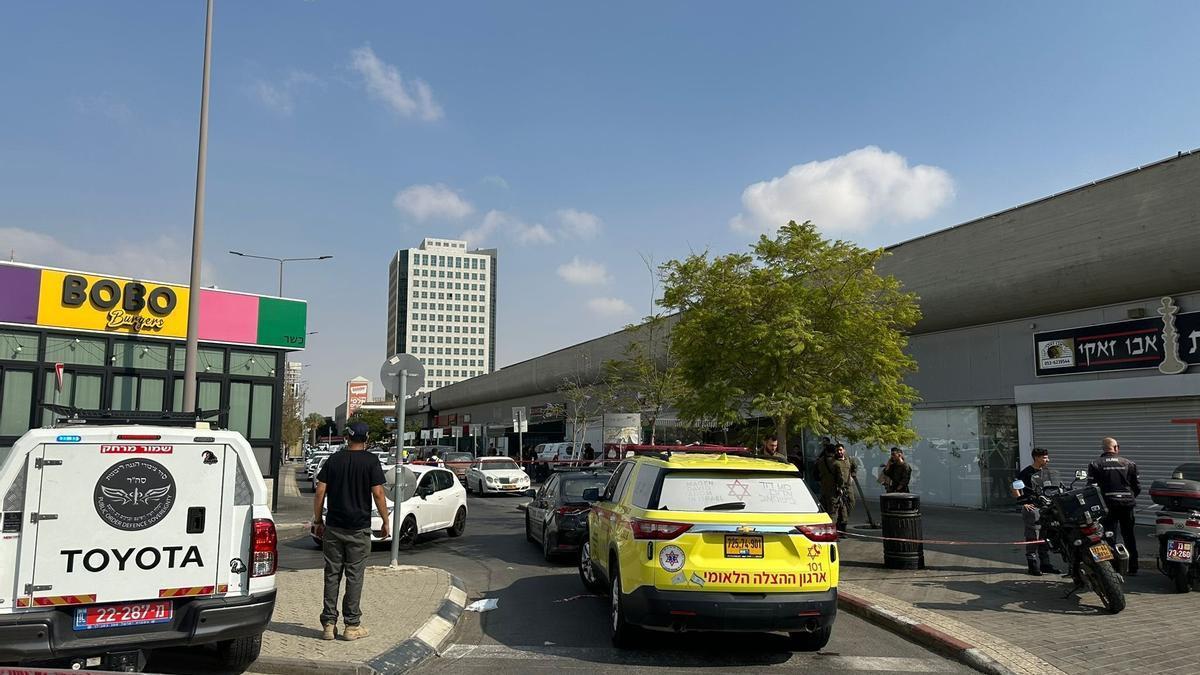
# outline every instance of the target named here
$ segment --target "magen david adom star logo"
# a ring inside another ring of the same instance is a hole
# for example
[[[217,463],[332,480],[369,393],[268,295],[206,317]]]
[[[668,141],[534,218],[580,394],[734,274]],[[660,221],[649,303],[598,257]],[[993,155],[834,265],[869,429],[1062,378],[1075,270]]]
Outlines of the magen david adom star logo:
[[[111,526],[121,531],[137,531],[149,528],[161,521],[169,514],[176,499],[175,483],[171,474],[160,463],[147,459],[137,458],[123,460],[113,465],[102,474],[95,487],[93,501],[98,515]]]

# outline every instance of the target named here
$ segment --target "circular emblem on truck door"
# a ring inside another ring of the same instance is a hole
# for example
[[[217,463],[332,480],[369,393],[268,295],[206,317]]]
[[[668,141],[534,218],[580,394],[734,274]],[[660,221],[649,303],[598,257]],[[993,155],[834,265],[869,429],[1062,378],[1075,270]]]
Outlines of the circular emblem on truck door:
[[[171,474],[160,464],[151,459],[125,459],[111,466],[102,474],[95,487],[93,501],[98,515],[111,526],[121,531],[137,531],[152,527],[168,515],[176,499],[175,483]]]
[[[660,550],[659,557],[660,566],[666,571],[672,573],[680,571],[683,567],[685,562],[685,555],[680,547],[673,545],[667,545]]]

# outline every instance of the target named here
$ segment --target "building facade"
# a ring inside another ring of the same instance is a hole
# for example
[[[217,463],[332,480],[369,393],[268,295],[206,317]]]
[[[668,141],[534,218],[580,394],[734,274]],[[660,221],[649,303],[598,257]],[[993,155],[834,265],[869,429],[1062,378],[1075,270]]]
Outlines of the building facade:
[[[334,419],[340,432],[344,429],[348,420],[365,404],[371,400],[371,394],[372,384],[370,380],[362,376],[357,376],[345,382],[345,398],[335,409]]]
[[[1047,447],[1053,465],[1067,481],[1099,454],[1102,437],[1117,437],[1122,453],[1140,464],[1143,482],[1167,477],[1177,465],[1200,459],[1200,255],[1200,152],[1186,153],[893,246],[877,271],[894,276],[919,296],[923,317],[910,335],[908,348],[919,367],[907,380],[919,393],[912,421],[920,440],[905,450],[914,469],[912,488],[926,503],[977,508],[1011,507],[1009,487],[1019,467],[1029,464],[1032,447]],[[408,410],[431,421],[465,413],[486,426],[511,425],[512,406],[534,408],[563,400],[556,390],[565,377],[598,380],[605,360],[620,358],[632,336],[621,331],[510,366],[468,384],[447,387],[409,402]],[[850,446],[863,469],[860,483],[870,498],[881,491],[875,479],[888,449]],[[809,461],[819,449],[817,433],[805,433],[801,448]],[[1139,519],[1146,520],[1152,507],[1145,492],[1139,502]]]
[[[7,451],[27,429],[53,425],[55,416],[41,405],[55,403],[80,409],[153,412],[181,410],[189,287],[107,275],[98,275],[0,261],[0,417],[0,455]],[[301,301],[204,288],[200,293],[197,409],[211,412],[207,419],[243,434],[252,446],[265,477],[279,460],[286,352],[305,348],[307,306]],[[61,364],[61,381],[55,366]]]
[[[397,251],[389,266],[386,357],[401,353],[413,354],[425,365],[426,375],[422,393],[495,371],[496,267],[497,253],[495,249],[468,250],[466,241],[426,238],[419,247]]]

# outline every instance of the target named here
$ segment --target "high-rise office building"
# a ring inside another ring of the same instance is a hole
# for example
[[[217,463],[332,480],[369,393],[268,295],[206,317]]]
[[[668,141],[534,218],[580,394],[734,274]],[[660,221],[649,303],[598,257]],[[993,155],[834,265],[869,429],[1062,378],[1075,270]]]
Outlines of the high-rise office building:
[[[497,253],[495,249],[468,250],[466,241],[426,238],[418,248],[399,250],[389,265],[387,344],[386,355],[409,353],[421,360],[426,370],[424,392],[494,371],[495,367],[496,269]]]

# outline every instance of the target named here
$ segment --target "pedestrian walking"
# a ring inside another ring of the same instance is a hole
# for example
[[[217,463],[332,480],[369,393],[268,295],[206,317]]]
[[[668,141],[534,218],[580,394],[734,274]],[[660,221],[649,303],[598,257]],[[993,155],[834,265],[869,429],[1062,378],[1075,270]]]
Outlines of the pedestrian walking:
[[[596,457],[595,449],[590,442],[584,444],[583,453],[583,459],[589,462],[594,461]]]
[[[368,630],[361,625],[361,598],[367,557],[371,549],[371,506],[372,500],[382,520],[382,537],[387,538],[389,534],[389,517],[384,488],[385,478],[379,460],[372,454],[365,451],[369,428],[364,422],[351,422],[346,429],[347,445],[329,457],[318,474],[313,510],[316,536],[321,537],[324,560],[324,605],[320,617],[324,640],[335,640],[338,615],[337,603],[343,577],[346,581],[341,613],[346,627],[341,638],[351,641],[368,636]]]
[[[824,455],[821,461],[821,502],[824,509],[835,522],[839,533],[845,534],[848,519],[855,503],[853,488],[857,470],[851,459],[847,456],[844,445],[837,444],[831,453]]]
[[[1116,439],[1109,437],[1102,439],[1102,455],[1088,466],[1088,483],[1099,486],[1109,513],[1102,521],[1105,531],[1116,533],[1119,525],[1121,539],[1129,553],[1128,576],[1136,575],[1138,571],[1138,555],[1136,538],[1134,530],[1134,512],[1136,497],[1141,493],[1137,467],[1133,461],[1119,455],[1120,450]]]
[[[772,434],[765,437],[761,443],[759,454],[762,458],[785,463],[789,462],[786,455],[780,451],[778,437]]]
[[[887,481],[885,485],[885,491],[889,493],[908,493],[909,489],[912,470],[911,465],[906,462],[903,451],[898,447],[891,447],[890,457],[881,474]]]
[[[1049,457],[1048,450],[1035,447],[1032,451],[1032,463],[1020,471],[1018,475],[1019,483],[1014,483],[1012,493],[1022,507],[1025,541],[1034,541],[1042,538],[1042,530],[1040,520],[1040,512],[1035,502],[1036,498],[1042,496],[1044,485],[1055,485],[1059,482],[1057,475],[1049,466]],[[1049,555],[1050,549],[1049,544],[1044,542],[1026,544],[1026,555],[1029,575],[1040,576],[1045,573],[1058,574],[1059,570],[1052,565]]]

